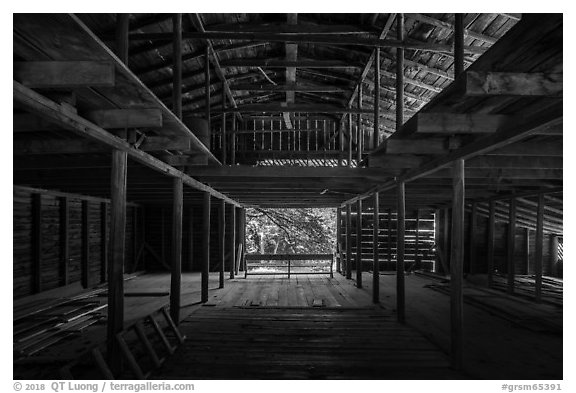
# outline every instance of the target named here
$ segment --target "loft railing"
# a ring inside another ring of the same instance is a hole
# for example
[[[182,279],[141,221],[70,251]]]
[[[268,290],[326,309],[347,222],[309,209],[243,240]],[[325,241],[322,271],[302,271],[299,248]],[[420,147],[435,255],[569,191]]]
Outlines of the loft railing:
[[[245,278],[249,275],[276,275],[287,274],[289,279],[292,275],[313,274],[329,274],[332,279],[333,277],[334,254],[245,254]]]

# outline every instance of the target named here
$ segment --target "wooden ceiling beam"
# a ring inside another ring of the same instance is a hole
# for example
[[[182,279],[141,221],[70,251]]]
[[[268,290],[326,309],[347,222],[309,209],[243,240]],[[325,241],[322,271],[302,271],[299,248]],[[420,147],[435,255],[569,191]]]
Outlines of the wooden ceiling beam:
[[[239,59],[230,59],[221,61],[220,65],[225,68],[228,67],[250,67],[273,68],[320,68],[327,69],[350,68],[360,68],[360,64],[339,60],[288,60],[280,59],[258,58],[241,58]]]
[[[19,81],[23,85],[32,88],[65,88],[69,89],[87,87],[113,87],[115,84],[115,73],[114,64],[109,61],[27,61],[25,62],[13,62],[13,70],[14,80]]]
[[[458,86],[465,96],[477,96],[481,97],[492,96],[519,96],[550,97],[561,98],[563,95],[563,73],[526,73],[484,72],[468,71],[463,78],[458,80]]]
[[[219,78],[223,83],[225,94],[228,98],[231,104],[232,108],[236,108],[237,104],[234,96],[230,90],[228,81],[227,81],[225,73],[220,64],[219,58],[217,53],[215,50],[210,38],[206,37],[205,40],[208,50],[210,54],[210,59],[213,65],[214,65],[215,71]],[[204,34],[205,30],[200,16],[197,12],[193,14],[186,14],[190,17],[191,22],[196,28],[199,32],[199,34]],[[243,121],[241,113],[236,113],[235,117],[237,117],[239,121]],[[183,33],[183,37],[187,33]]]
[[[106,110],[94,110],[83,113],[84,117],[100,127],[107,129],[132,128],[161,128],[163,124],[162,119],[162,111],[159,109],[110,109]]]
[[[227,108],[223,111],[226,113],[245,112],[289,112],[312,113],[361,113],[368,114],[373,112],[369,109],[345,108],[330,105],[316,104],[300,104],[286,105],[283,103],[277,103],[271,102],[264,104],[251,104],[239,106],[235,108]],[[191,113],[203,113],[202,111],[192,110]]]
[[[242,23],[234,23],[230,24],[220,24],[207,26],[207,32],[214,32],[241,33],[272,33],[295,34],[372,34],[377,33],[376,29],[370,26],[348,25],[324,24],[311,23],[299,24],[264,24]]]
[[[413,42],[415,40],[407,40],[403,41],[393,40],[388,40],[376,38],[356,37],[348,35],[339,34],[307,34],[297,35],[278,33],[238,33],[216,32],[207,32],[204,30],[197,32],[183,32],[183,39],[226,40],[240,40],[268,42],[309,43],[319,44],[326,43],[334,45],[355,45],[372,47],[391,48],[401,48],[435,52],[448,52],[452,51],[452,46],[444,44]],[[172,33],[131,33],[129,39],[135,41],[145,41],[166,40],[170,38]],[[485,52],[487,48],[476,46],[464,46],[464,52],[472,54],[481,54]]]
[[[220,193],[208,186],[199,182],[191,177],[148,154],[131,146],[129,143],[113,135],[83,118],[75,114],[65,110],[59,105],[15,81],[13,82],[13,97],[14,101],[30,112],[54,122],[63,128],[71,131],[81,136],[103,144],[110,148],[127,152],[129,158],[153,170],[173,178],[181,178],[185,184],[198,190],[207,192],[217,198],[223,199],[227,202],[239,206],[237,202]]]
[[[351,90],[347,87],[343,87],[331,85],[318,86],[290,84],[278,85],[269,85],[247,84],[238,84],[236,85],[231,85],[230,87],[232,91],[244,91],[267,92],[286,92],[290,91],[297,92],[310,92],[333,93],[342,93]]]

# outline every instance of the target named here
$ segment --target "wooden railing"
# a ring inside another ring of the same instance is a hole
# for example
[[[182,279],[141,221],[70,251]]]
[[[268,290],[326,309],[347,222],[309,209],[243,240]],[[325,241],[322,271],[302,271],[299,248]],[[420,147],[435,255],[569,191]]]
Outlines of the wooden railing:
[[[330,274],[331,279],[333,276],[334,254],[245,254],[245,278],[249,275],[276,275],[287,274],[289,279],[292,275],[311,274]]]

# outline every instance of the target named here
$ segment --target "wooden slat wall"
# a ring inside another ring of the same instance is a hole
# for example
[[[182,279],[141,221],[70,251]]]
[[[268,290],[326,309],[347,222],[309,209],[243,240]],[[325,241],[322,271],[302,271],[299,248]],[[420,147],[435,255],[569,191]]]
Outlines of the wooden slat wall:
[[[100,201],[78,195],[68,198],[69,210],[69,257],[68,266],[69,284],[81,281],[82,235],[82,222],[81,218],[82,200],[88,200],[89,254],[88,266],[89,272],[88,286],[92,287],[100,283],[101,256],[101,232]],[[28,189],[14,186],[13,191],[13,295],[15,299],[27,296],[33,293],[32,279],[32,198],[35,193]],[[57,288],[62,285],[63,279],[60,269],[60,197],[47,191],[40,193],[42,206],[41,221],[41,231],[42,241],[40,275],[41,291]],[[133,231],[132,226],[132,220],[137,208],[129,205],[128,209],[126,261],[125,271],[130,273],[134,262],[134,256],[132,244]]]
[[[419,224],[419,243],[418,254],[422,263],[422,268],[432,271],[435,260],[433,253],[428,251],[432,246],[434,242],[434,215],[432,211],[427,211],[421,210]],[[392,212],[391,216],[392,220],[391,237],[392,243],[392,261],[388,261],[388,213],[385,211],[379,214],[379,240],[380,270],[389,271],[394,271],[396,267],[396,213]],[[371,211],[365,210],[362,217],[362,260],[363,270],[367,271],[372,269],[372,242],[373,214]],[[416,251],[416,211],[409,211],[407,215],[406,224],[405,249],[405,260],[407,269],[415,263]],[[356,242],[356,227],[355,213],[353,213],[351,230],[352,240],[352,244],[351,251],[354,259],[357,253]],[[346,231],[344,222],[346,215],[343,210],[342,219],[342,240],[346,235]],[[346,245],[343,239],[341,245]]]
[[[487,274],[488,247],[488,218],[483,215],[478,215],[476,227],[474,235],[476,256],[474,266],[470,267],[469,261],[470,255],[470,238],[469,234],[470,226],[470,211],[468,208],[465,223],[465,272],[473,271],[480,274]],[[515,241],[514,270],[517,275],[534,274],[534,269],[536,233],[532,228],[529,233],[529,259],[528,266],[526,266],[526,228],[520,224],[517,224],[515,232]],[[499,219],[495,221],[494,242],[494,266],[495,272],[502,273],[507,273],[508,227],[508,223]],[[543,245],[543,276],[561,277],[561,264],[554,264],[551,251],[552,243],[555,236],[563,236],[560,234],[546,233],[545,231]],[[441,227],[436,230],[443,230],[444,221],[440,220]]]

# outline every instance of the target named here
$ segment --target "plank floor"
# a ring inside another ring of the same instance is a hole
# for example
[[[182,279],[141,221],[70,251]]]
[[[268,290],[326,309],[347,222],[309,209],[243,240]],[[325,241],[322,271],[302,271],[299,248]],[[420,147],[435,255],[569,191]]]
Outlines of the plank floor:
[[[267,276],[227,281],[227,288],[214,294],[207,304],[197,308],[181,322],[181,330],[188,338],[172,357],[152,377],[158,379],[458,379],[464,377],[451,369],[446,355],[414,329],[397,323],[392,311],[371,304],[369,293],[356,289],[353,283],[342,278],[331,278],[318,276],[279,277]]]

